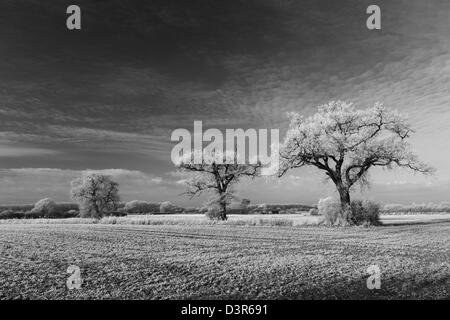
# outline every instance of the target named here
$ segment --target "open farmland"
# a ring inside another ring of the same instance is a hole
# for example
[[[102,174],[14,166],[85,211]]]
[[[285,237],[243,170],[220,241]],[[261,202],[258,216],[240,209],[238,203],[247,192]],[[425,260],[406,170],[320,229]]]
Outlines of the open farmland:
[[[100,224],[0,224],[0,297],[4,299],[18,298],[91,299],[111,298],[124,299],[239,299],[323,299],[435,298],[450,299],[450,222],[390,225],[377,228],[341,228],[216,225],[122,225]],[[81,289],[68,290],[65,283],[69,275],[65,272],[70,264],[80,266],[83,282]],[[380,290],[368,290],[366,286],[367,268],[375,263],[382,271]]]

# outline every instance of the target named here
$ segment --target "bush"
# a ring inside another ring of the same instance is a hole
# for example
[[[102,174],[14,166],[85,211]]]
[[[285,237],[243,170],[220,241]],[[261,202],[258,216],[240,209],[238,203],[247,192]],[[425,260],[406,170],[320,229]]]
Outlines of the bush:
[[[7,211],[5,210],[10,210],[16,212],[23,212],[30,211],[34,206],[34,204],[17,204],[15,205],[0,205],[0,212]]]
[[[350,219],[352,224],[358,225],[362,225],[367,226],[372,225],[376,226],[381,224],[379,217],[380,211],[380,205],[371,201],[367,201],[355,200],[351,202],[351,214]]]
[[[126,213],[133,214],[139,214],[156,213],[160,211],[160,203],[152,203],[144,201],[138,200],[133,200],[131,201],[126,203],[123,209]]]
[[[450,211],[450,203],[446,202],[442,202],[438,204],[434,203],[421,204],[413,203],[408,205],[398,204],[387,204],[380,210],[386,214],[396,214],[403,213],[412,214],[421,213],[419,214],[426,213],[434,213],[438,212],[449,213]]]
[[[205,214],[206,217],[211,220],[222,220],[220,208],[217,206],[213,206],[209,207]]]
[[[244,215],[249,214],[249,210],[245,208],[244,209],[240,208],[229,208],[226,210],[227,214]]]
[[[71,218],[78,217],[79,215],[79,211],[77,210],[70,210],[66,212],[65,211],[64,217],[67,218]]]
[[[46,201],[49,199],[44,199],[37,202],[35,207],[31,210],[25,212],[12,210],[11,209],[0,211],[0,219],[26,219],[49,218],[70,218],[77,217],[79,213],[78,210],[61,211],[58,204],[53,208],[51,201]]]
[[[282,214],[280,213],[287,214],[295,214],[301,212],[308,211],[313,207],[299,204],[263,204],[265,203],[257,205],[248,205],[247,208],[250,214]]]
[[[90,206],[80,202],[79,207],[79,216],[82,218],[87,218],[91,217]]]
[[[162,202],[160,205],[159,211],[162,213],[175,213],[177,212],[177,208],[169,201],[164,201],[166,202]]]
[[[372,225],[376,226],[381,224],[379,217],[380,211],[380,205],[371,201],[367,201],[355,200],[351,202],[351,207],[350,214],[348,218],[351,225],[362,225],[367,226]],[[324,223],[327,225],[335,225],[337,221],[338,217],[341,213],[341,208],[339,200],[329,197],[324,199],[320,199],[318,205],[318,213],[324,217]]]
[[[55,208],[57,212],[66,213],[70,211],[74,210],[78,211],[79,209],[78,204],[76,203],[57,203]]]
[[[22,212],[16,212],[12,210],[5,210],[1,212],[0,213],[0,219],[15,219],[24,218],[25,214]]]
[[[229,204],[227,208],[227,214],[249,214],[250,210],[249,211],[250,200],[246,199],[242,199],[240,202],[236,201]]]
[[[198,213],[207,214],[208,210],[209,210],[207,206],[202,206],[204,207],[200,207],[198,210]]]
[[[30,212],[36,215],[40,215],[45,218],[54,217],[56,213],[56,204],[53,200],[49,198],[45,198],[35,203],[34,208]]]
[[[241,200],[241,207],[244,208],[248,208],[251,202],[249,199],[245,199],[245,198]]]
[[[27,219],[32,219],[43,218],[43,214],[41,212],[35,211],[28,211],[24,213],[24,218]]]
[[[318,216],[319,214],[319,213],[318,209],[314,208],[313,208],[309,210],[308,214],[311,216]]]
[[[127,216],[127,213],[122,211],[112,211],[110,212],[106,212],[104,215],[104,216],[109,217],[122,217]]]
[[[319,200],[318,205],[318,213],[324,217],[324,223],[328,225],[333,225],[335,224],[338,217],[341,212],[341,208],[340,203],[339,201],[332,197],[326,197],[328,198],[321,199]]]
[[[256,209],[258,212],[259,213],[264,214],[268,214],[269,212],[268,205],[266,204],[259,204]]]

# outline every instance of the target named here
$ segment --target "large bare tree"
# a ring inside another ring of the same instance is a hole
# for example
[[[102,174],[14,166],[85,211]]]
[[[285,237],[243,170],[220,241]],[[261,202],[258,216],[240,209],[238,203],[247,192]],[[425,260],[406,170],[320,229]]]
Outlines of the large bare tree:
[[[195,163],[193,154],[188,154],[181,158],[176,166],[182,171],[191,173],[189,178],[186,182],[188,189],[186,194],[192,198],[205,192],[210,192],[213,196],[212,202],[218,203],[220,209],[219,216],[219,220],[227,220],[227,206],[233,197],[232,187],[244,177],[254,177],[259,175],[261,164],[237,164],[236,153],[231,158],[235,161],[230,161],[230,156],[216,152],[211,154],[203,153],[201,163]],[[223,161],[216,161],[219,157],[223,157]]]
[[[340,197],[342,215],[337,223],[345,224],[349,222],[350,202],[350,192],[353,186],[358,183],[367,183],[367,172],[374,167],[384,167],[390,169],[396,166],[422,173],[431,173],[434,169],[419,161],[416,156],[411,150],[408,140],[413,131],[404,118],[395,111],[386,109],[382,104],[377,103],[371,108],[363,110],[355,108],[353,104],[340,101],[333,101],[319,107],[317,113],[311,117],[305,118],[297,113],[290,113],[290,126],[280,152],[281,163],[280,168],[280,177],[291,169],[312,166],[324,171],[328,178],[334,182]]]

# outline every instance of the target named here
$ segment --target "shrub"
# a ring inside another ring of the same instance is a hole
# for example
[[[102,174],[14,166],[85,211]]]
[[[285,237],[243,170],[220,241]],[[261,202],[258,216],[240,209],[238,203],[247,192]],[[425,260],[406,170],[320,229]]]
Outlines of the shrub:
[[[56,204],[52,199],[48,198],[44,198],[35,203],[34,208],[30,212],[36,215],[40,215],[45,218],[47,218],[55,216],[56,212]]]
[[[332,197],[326,197],[328,198],[321,199],[319,200],[318,205],[318,213],[324,217],[324,223],[327,225],[334,225],[341,211],[340,202],[334,198]]]
[[[65,211],[56,210],[51,214],[44,216],[44,218],[67,218],[69,217],[67,211],[63,212]]]
[[[122,211],[112,211],[110,212],[106,212],[104,215],[104,216],[109,217],[122,217],[127,216],[127,213]]]
[[[42,201],[48,199],[44,199],[37,202],[35,208],[29,211],[24,212],[20,212],[12,210],[5,210],[0,213],[0,219],[17,219],[21,218],[26,219],[51,218],[72,218],[78,216],[78,210],[71,210],[64,212],[58,209],[58,206],[52,208],[51,201]]]
[[[355,200],[351,202],[351,215],[350,220],[353,224],[358,225],[362,225],[367,226],[372,225],[376,226],[381,224],[379,217],[380,211],[380,205],[371,201],[367,201]]]
[[[200,208],[194,207],[186,207],[188,208],[184,208],[183,213],[190,214],[194,213],[198,213],[200,212]]]
[[[293,221],[288,219],[268,219],[265,221],[264,221],[265,219],[260,219],[260,223],[261,225],[278,226],[293,226]]]
[[[206,217],[211,220],[222,220],[222,217],[220,209],[218,206],[212,206],[210,207],[209,207],[205,214]]]
[[[133,200],[131,201],[126,203],[123,209],[126,213],[133,214],[138,214],[155,213],[159,212],[160,208],[160,203],[152,203],[144,201],[138,200]]]
[[[69,211],[74,210],[78,211],[79,209],[78,204],[76,203],[57,203],[55,208],[57,212],[66,213]]]
[[[209,210],[207,206],[203,206],[204,207],[200,207],[198,210],[199,213],[204,213],[205,215],[208,211]]]
[[[124,207],[120,208],[116,208],[118,209],[115,211],[124,213],[128,214],[128,213],[125,209]]]
[[[79,216],[82,218],[87,218],[91,217],[91,214],[89,205],[85,205],[84,203],[80,202],[79,205],[79,211],[80,209]]]
[[[24,213],[24,218],[27,219],[34,219],[43,218],[43,214],[41,212],[35,211],[28,211]]]
[[[0,205],[0,212],[7,211],[5,210],[10,210],[16,212],[23,212],[30,211],[34,206],[34,204],[24,204],[26,205],[21,204],[17,205],[17,204],[15,205]]]
[[[259,204],[256,209],[256,210],[262,214],[268,214],[269,212],[268,205],[266,204]]]
[[[279,213],[288,214],[294,214],[310,210],[313,207],[299,204],[263,204],[265,203],[257,205],[247,205],[247,208],[250,214],[281,214]]]
[[[248,208],[249,204],[250,206],[251,201],[249,199],[245,199],[245,198],[241,200],[241,204],[242,208]]]
[[[398,204],[387,204],[381,209],[383,213],[387,214],[410,213],[408,214],[421,213],[425,213],[446,212],[446,213],[450,212],[450,203],[446,202],[442,202],[438,204],[434,203],[422,204],[413,203],[408,205]]]
[[[234,208],[231,208],[227,209],[227,215],[232,214],[238,215],[242,215],[249,214],[249,210],[248,209]]]
[[[1,212],[0,213],[0,219],[15,219],[24,218],[25,214],[22,212],[18,212],[11,210],[5,210]]]
[[[320,214],[319,213],[318,209],[314,208],[313,208],[309,210],[308,214],[312,216],[316,216]]]
[[[65,212],[64,216],[66,217],[64,218],[69,218],[78,217],[79,213],[79,211],[77,210],[70,210],[66,212]]]
[[[175,206],[169,201],[165,201],[166,202],[162,202],[160,205],[159,211],[162,213],[176,213],[177,211]]]
[[[247,214],[250,212],[249,208],[250,202],[251,201],[247,199],[243,199],[240,201],[235,201],[231,203],[230,204],[227,208],[227,214]]]

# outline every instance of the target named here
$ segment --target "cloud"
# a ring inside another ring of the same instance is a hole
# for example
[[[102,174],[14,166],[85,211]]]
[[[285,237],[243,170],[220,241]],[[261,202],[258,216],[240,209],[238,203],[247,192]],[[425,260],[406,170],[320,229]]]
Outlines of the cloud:
[[[151,181],[157,184],[159,184],[163,182],[163,179],[160,177],[154,177],[156,178],[152,178]]]
[[[54,155],[60,153],[59,151],[50,149],[31,147],[16,147],[8,145],[0,145],[0,158],[3,157],[14,157],[37,156],[43,156]]]
[[[71,127],[54,125],[46,128],[55,141],[66,141],[67,143],[78,144],[82,144],[87,148],[102,148],[108,147],[108,151],[117,152],[124,152],[141,153],[145,154],[152,153],[166,153],[170,151],[170,139],[168,135],[164,136],[139,133],[115,131],[113,130],[106,130],[82,127]]]
[[[0,191],[0,200],[32,198],[40,187],[61,198],[67,197],[67,181],[80,173],[82,168],[134,168],[147,174],[110,172],[116,174],[127,197],[157,197],[178,199],[180,177],[160,174],[172,170],[170,132],[176,128],[192,129],[193,120],[202,120],[205,127],[226,128],[280,128],[281,139],[287,124],[286,111],[298,111],[307,116],[315,112],[315,107],[332,99],[352,100],[360,107],[370,106],[378,100],[407,114],[416,132],[411,143],[420,158],[438,168],[437,180],[445,182],[450,176],[449,158],[450,118],[450,42],[448,37],[450,1],[380,1],[383,14],[381,33],[367,30],[364,19],[368,1],[350,0],[343,3],[324,0],[290,1],[226,1],[219,5],[205,1],[137,2],[126,3],[118,0],[100,2],[80,0],[88,26],[79,37],[70,37],[61,25],[60,12],[57,4],[43,1],[8,1],[2,9],[4,20],[0,29],[2,60],[0,64],[0,160],[4,168],[45,166],[62,168],[64,172],[36,172],[38,184],[32,181],[32,172],[8,173],[10,190],[25,190],[15,195],[4,188]],[[289,179],[241,190],[254,193],[255,198],[278,197],[287,201],[314,201],[322,192],[321,178],[306,170],[301,179]],[[372,176],[376,182],[403,181],[403,185],[426,184],[422,178],[375,171]],[[311,190],[302,189],[307,180]],[[437,189],[441,197],[448,197]]]
[[[0,191],[2,203],[23,202],[33,202],[45,197],[51,197],[58,201],[69,201],[70,182],[84,173],[97,173],[111,176],[119,185],[120,192],[124,200],[129,200],[134,199],[134,196],[141,194],[151,199],[154,197],[153,193],[157,196],[163,194],[169,182],[164,181],[162,177],[152,175],[137,170],[117,169],[112,169],[94,170],[90,169],[82,170],[68,170],[56,168],[15,168],[11,169],[0,169]]]

